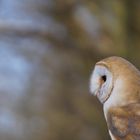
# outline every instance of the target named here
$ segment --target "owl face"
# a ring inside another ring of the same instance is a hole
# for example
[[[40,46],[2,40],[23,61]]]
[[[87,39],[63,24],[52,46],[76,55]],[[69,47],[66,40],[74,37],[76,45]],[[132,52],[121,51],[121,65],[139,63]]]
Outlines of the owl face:
[[[120,57],[116,57],[114,56],[102,60],[96,63],[96,64],[92,73],[90,81],[90,90],[92,94],[98,97],[99,101],[105,105],[104,103],[108,104],[106,103],[110,102],[112,105],[112,103],[116,105],[120,104],[124,104],[126,102],[131,102],[138,96],[134,96],[133,92],[137,90],[138,87],[139,89],[140,83],[140,73],[138,69],[136,67],[126,60]],[[122,101],[123,99],[123,103]]]
[[[99,100],[101,103],[105,103],[111,94],[113,87],[113,76],[111,72],[108,68],[105,63],[98,63],[96,64],[91,77],[90,83],[90,87],[91,93],[92,93],[96,96],[97,96]]]

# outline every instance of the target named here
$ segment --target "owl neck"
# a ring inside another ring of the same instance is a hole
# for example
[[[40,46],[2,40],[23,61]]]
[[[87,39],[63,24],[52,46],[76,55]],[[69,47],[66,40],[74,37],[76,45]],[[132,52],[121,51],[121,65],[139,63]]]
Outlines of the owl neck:
[[[140,102],[140,91],[139,89],[140,85],[140,81],[138,78],[137,80],[139,81],[133,80],[135,81],[131,80],[125,80],[121,78],[115,81],[117,82],[113,83],[117,86],[114,86],[113,90],[110,96],[106,102],[105,102],[103,106],[105,118],[106,118],[107,114],[109,109],[113,107],[118,107],[126,105],[133,103]]]

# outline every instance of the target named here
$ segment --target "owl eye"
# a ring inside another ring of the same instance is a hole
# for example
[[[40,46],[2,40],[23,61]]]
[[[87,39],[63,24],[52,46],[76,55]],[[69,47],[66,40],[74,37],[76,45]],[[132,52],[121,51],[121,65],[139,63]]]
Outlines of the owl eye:
[[[105,83],[107,79],[106,75],[102,75],[104,76],[101,76],[101,79],[103,83]]]

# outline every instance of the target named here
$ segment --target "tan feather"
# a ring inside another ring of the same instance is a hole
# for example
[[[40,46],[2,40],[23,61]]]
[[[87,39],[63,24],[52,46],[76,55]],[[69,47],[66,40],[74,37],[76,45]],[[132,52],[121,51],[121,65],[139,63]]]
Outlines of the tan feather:
[[[134,103],[121,107],[116,107],[110,108],[108,112],[107,119],[108,127],[111,132],[113,135],[117,140],[131,140],[129,139],[135,140],[139,139],[140,140],[140,114],[138,113],[136,113],[140,111],[140,104],[138,103]]]
[[[120,57],[111,57],[104,59],[96,63],[95,68],[91,77],[91,86],[92,90],[90,91],[96,91],[96,95],[103,105],[104,109],[104,112],[108,127],[110,135],[112,139],[113,140],[140,140],[140,71],[132,64],[126,60]],[[106,76],[105,79],[106,80],[102,79],[101,80],[102,76]]]

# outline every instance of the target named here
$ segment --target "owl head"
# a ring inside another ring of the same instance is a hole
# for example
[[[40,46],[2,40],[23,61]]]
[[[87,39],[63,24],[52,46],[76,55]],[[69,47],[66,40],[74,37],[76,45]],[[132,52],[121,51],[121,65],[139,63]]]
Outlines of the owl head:
[[[103,104],[114,94],[114,97],[112,98],[117,98],[112,100],[119,100],[120,95],[122,100],[124,98],[126,99],[124,100],[128,100],[124,97],[128,97],[125,95],[128,94],[135,88],[131,85],[140,86],[138,81],[140,81],[140,74],[138,70],[129,62],[123,58],[114,56],[102,60],[96,63],[96,64],[92,73],[90,81],[90,89],[91,93],[98,97],[99,101]],[[132,87],[131,89],[129,88]],[[133,98],[133,95],[132,96]]]

